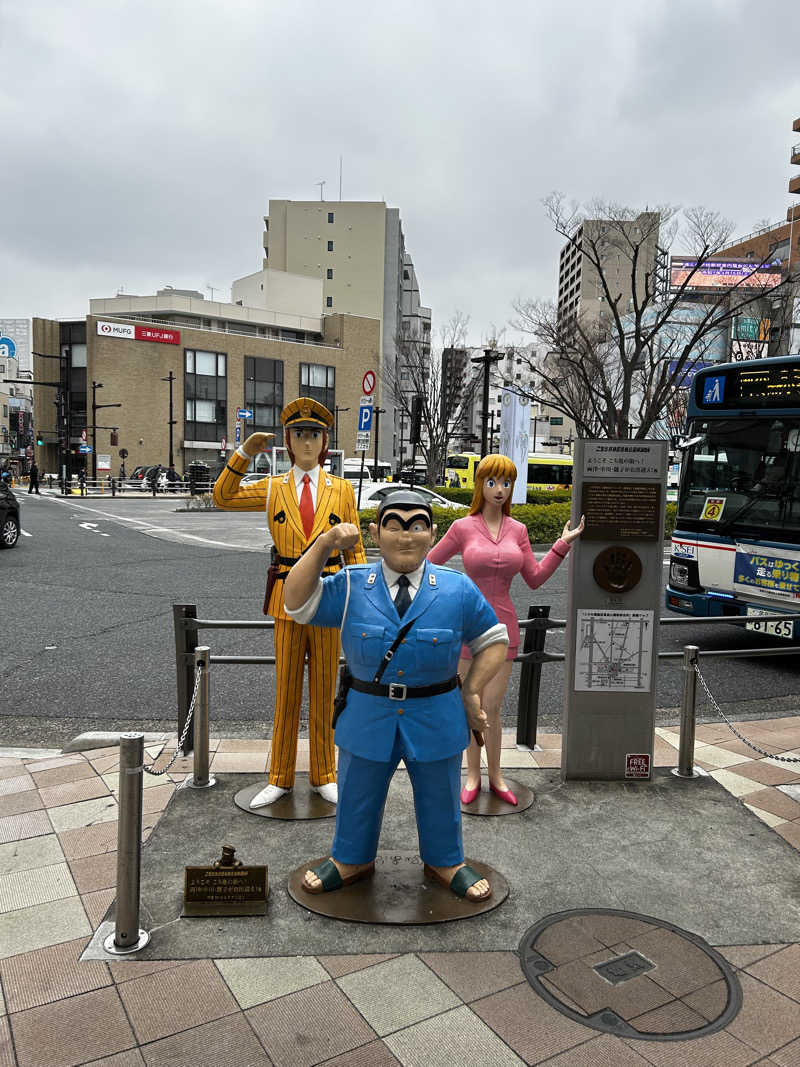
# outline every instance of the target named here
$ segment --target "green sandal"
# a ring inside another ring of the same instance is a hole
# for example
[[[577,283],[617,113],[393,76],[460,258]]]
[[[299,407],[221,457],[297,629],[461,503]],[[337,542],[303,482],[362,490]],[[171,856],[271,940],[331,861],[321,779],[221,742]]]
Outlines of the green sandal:
[[[338,869],[331,859],[327,859],[322,863],[310,869],[320,880],[321,885],[317,887],[309,887],[304,880],[301,884],[303,889],[310,894],[318,894],[337,890],[360,880],[370,877],[374,874],[374,861],[366,867],[359,871],[343,878]]]
[[[460,897],[475,902],[480,902],[489,898],[492,892],[491,887],[485,892],[479,896],[467,897],[467,891],[479,881],[484,880],[485,876],[481,875],[468,865],[465,865],[458,870],[449,882],[432,867],[425,863],[424,872],[427,877],[433,878]]]

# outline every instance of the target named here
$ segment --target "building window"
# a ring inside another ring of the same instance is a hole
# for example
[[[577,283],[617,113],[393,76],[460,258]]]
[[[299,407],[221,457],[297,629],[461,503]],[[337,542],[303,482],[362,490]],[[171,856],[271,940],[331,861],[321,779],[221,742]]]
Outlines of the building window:
[[[195,441],[217,441],[226,435],[227,387],[227,361],[225,353],[185,349],[185,379],[184,384],[185,406],[185,439]]]
[[[334,250],[334,243],[331,239],[327,243],[327,248],[328,252],[333,252]]]
[[[332,308],[333,306],[333,297],[331,296],[327,296],[326,299],[326,307],[328,308]]]
[[[244,432],[244,436],[252,432],[275,433],[274,445],[283,444],[283,429],[280,422],[280,413],[284,405],[283,396],[284,366],[283,361],[266,358],[245,356],[244,361],[245,384],[244,389],[244,406],[253,410],[254,418],[252,422],[248,420]]]
[[[335,223],[334,222],[334,213],[335,212],[331,211],[327,213],[327,220],[329,224]]]
[[[409,272],[407,269],[403,269],[403,279],[405,280],[409,280],[410,276],[409,277]]]
[[[300,363],[300,394],[317,400],[326,406],[331,412],[335,408],[335,368],[330,366]]]
[[[326,272],[326,276],[328,280],[332,280],[334,275],[333,269],[332,268],[328,268]]]

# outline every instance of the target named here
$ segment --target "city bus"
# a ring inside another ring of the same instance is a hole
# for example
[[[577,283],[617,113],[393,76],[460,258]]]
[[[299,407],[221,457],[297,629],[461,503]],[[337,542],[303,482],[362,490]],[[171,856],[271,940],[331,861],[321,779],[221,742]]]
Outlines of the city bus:
[[[573,459],[571,455],[557,454],[531,453],[528,457],[527,485],[529,489],[545,490],[570,489],[572,484],[572,471]],[[475,471],[481,458],[478,453],[467,452],[448,455],[445,471],[445,486],[472,489],[475,484]]]
[[[800,355],[712,366],[697,373],[690,386],[677,507],[677,519],[672,541],[666,606],[674,612],[696,616],[750,616],[747,628],[785,639],[800,639],[800,623],[790,620],[758,621],[765,614],[800,613]]]

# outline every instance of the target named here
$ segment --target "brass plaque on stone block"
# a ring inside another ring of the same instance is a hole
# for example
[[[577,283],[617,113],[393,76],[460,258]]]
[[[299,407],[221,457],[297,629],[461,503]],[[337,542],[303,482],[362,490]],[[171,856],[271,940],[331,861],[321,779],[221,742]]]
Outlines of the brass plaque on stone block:
[[[268,866],[246,866],[233,858],[234,850],[231,846],[224,846],[222,859],[209,866],[185,866],[183,917],[262,915],[266,914],[268,890]]]
[[[582,512],[585,516],[586,524],[581,538],[585,541],[619,541],[640,540],[649,541],[663,539],[663,531],[659,527],[661,485],[657,483],[637,482],[584,482],[582,489]]]

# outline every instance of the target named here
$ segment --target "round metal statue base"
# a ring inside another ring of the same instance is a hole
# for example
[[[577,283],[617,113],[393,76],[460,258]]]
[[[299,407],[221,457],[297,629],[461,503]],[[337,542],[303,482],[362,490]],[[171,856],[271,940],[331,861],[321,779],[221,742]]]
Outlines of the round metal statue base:
[[[417,853],[384,850],[377,853],[373,876],[331,892],[316,894],[306,893],[301,884],[306,870],[323,862],[328,857],[324,856],[304,862],[290,874],[287,889],[293,900],[309,911],[344,921],[386,925],[415,925],[439,923],[468,918],[490,911],[502,904],[508,895],[509,887],[504,877],[487,864],[466,857],[466,861],[476,872],[489,879],[493,894],[485,901],[475,902],[459,897],[437,881],[424,877],[422,861]]]
[[[234,804],[251,815],[282,820],[306,820],[336,817],[336,805],[324,800],[320,795],[304,784],[302,788],[290,790],[271,805],[254,809],[249,808],[251,800],[268,784],[263,781],[239,791],[234,797]]]
[[[103,942],[103,947],[106,952],[113,955],[127,955],[140,950],[146,946],[150,941],[150,933],[139,928],[137,941],[129,946],[121,947],[116,945],[114,933],[110,934]]]
[[[535,799],[535,794],[531,789],[519,782],[507,777],[504,779],[508,788],[516,795],[518,803],[516,806],[509,804],[498,797],[487,788],[481,788],[474,801],[469,804],[461,803],[461,811],[465,814],[483,816],[500,816],[517,814],[531,807]]]

